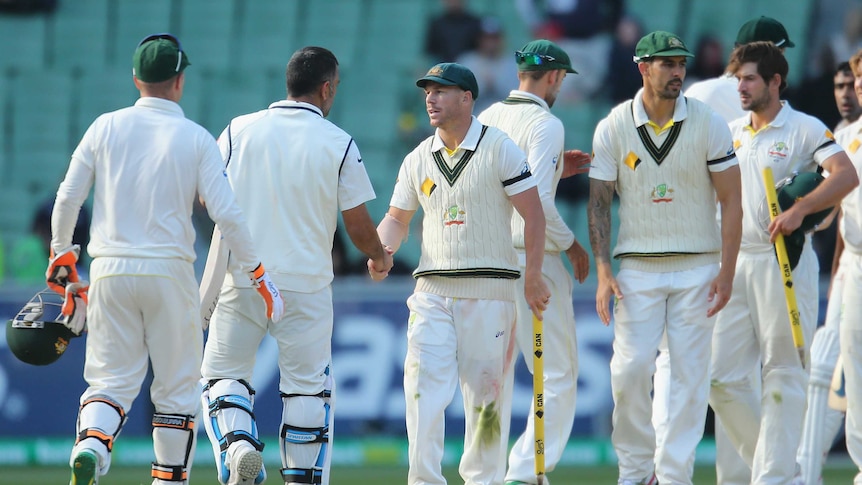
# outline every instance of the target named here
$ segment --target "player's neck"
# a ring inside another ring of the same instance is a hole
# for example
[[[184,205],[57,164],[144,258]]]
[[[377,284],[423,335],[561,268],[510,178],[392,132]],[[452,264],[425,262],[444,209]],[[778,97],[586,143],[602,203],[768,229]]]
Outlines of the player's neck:
[[[782,107],[783,103],[776,98],[776,100],[770,103],[762,109],[756,111],[752,111],[751,116],[751,128],[756,131],[761,129],[771,123],[776,118]]]
[[[678,98],[671,99],[660,97],[647,90],[643,91],[642,100],[644,108],[649,120],[660,126],[664,126],[672,119],[675,109],[675,105]]]
[[[466,136],[472,123],[472,115],[468,118],[464,119],[454,119],[444,125],[438,127],[438,135],[448,149],[454,150],[459,147]]]

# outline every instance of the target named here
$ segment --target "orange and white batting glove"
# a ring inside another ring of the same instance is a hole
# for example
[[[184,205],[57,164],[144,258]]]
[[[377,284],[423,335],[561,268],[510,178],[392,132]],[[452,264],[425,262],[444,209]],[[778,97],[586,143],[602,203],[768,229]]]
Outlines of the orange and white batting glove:
[[[54,255],[52,249],[49,261],[49,265],[46,271],[46,280],[48,287],[62,296],[66,294],[65,289],[68,284],[79,281],[76,265],[80,251],[80,245],[74,245],[65,249]]]
[[[285,309],[284,301],[278,289],[272,281],[261,262],[256,269],[249,273],[252,284],[257,290],[263,299],[266,305],[266,313],[268,318],[275,322],[279,320],[283,317]]]
[[[89,286],[88,281],[81,281],[68,284],[65,288],[65,296],[61,312],[63,316],[61,322],[78,336],[86,329],[86,319],[88,300],[87,293]]]

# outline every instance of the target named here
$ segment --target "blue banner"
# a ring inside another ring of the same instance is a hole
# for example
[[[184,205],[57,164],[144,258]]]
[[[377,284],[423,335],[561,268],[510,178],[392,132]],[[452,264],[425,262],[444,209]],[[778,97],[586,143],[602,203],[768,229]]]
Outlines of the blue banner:
[[[413,287],[413,279],[400,276],[375,285],[362,278],[338,280],[333,286],[335,316],[333,342],[333,371],[337,382],[335,418],[339,436],[364,436],[370,434],[403,436],[405,407],[402,386],[403,366],[406,344],[405,330],[408,313],[405,302]],[[39,436],[70,437],[74,435],[79,396],[87,386],[82,377],[85,337],[74,339],[61,359],[52,365],[40,367],[19,362],[7,348],[4,331],[0,344],[0,436],[34,437]],[[609,436],[612,405],[608,365],[611,353],[612,329],[601,325],[596,316],[592,289],[586,289],[574,299],[580,359],[580,371],[576,421],[573,430],[576,435]],[[280,421],[282,404],[278,394],[277,346],[270,337],[262,343],[257,356],[253,384],[257,391],[255,409],[262,435],[276,435]],[[532,398],[532,379],[520,357],[517,364],[515,396],[513,407],[513,434],[523,429]],[[152,406],[148,398],[149,378],[128,414],[129,419],[122,435],[147,436],[151,433]],[[5,319],[14,315],[36,290],[30,293],[0,294],[0,313]],[[463,433],[463,411],[459,393],[447,411],[447,432]]]

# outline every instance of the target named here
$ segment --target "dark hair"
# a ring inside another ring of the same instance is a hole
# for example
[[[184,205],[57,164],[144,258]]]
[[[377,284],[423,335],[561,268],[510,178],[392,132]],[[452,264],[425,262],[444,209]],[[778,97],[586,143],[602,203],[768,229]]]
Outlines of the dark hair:
[[[850,62],[846,61],[843,62],[840,62],[837,66],[834,73],[836,75],[840,73],[848,73],[853,76],[853,71],[851,67]]]
[[[771,42],[767,41],[758,41],[737,46],[733,51],[728,66],[728,72],[736,74],[743,64],[752,62],[757,64],[757,73],[768,83],[776,73],[780,76],[780,81],[779,92],[783,91],[787,85],[786,81],[789,70],[787,61],[780,49]]]
[[[308,46],[297,51],[291,56],[286,69],[286,83],[288,94],[294,97],[304,96],[313,93],[319,86],[328,81],[334,81],[338,65],[338,61],[332,52],[322,47]]]

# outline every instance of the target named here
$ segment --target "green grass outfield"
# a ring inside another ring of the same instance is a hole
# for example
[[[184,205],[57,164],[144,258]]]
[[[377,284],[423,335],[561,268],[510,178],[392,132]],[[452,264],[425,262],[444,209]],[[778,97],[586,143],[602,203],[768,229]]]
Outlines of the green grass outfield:
[[[332,472],[331,483],[335,485],[403,485],[406,481],[406,468],[402,466],[335,466]],[[0,474],[0,484],[57,485],[68,483],[69,475],[69,468],[54,466],[5,466]],[[574,466],[555,470],[548,478],[555,485],[608,485],[616,482],[616,468],[611,466]],[[148,478],[149,468],[142,466],[125,466],[114,468],[100,481],[100,485],[149,485],[152,481]],[[844,462],[827,467],[824,474],[824,483],[853,483],[854,469]],[[191,485],[217,484],[215,472],[211,467],[195,466],[192,473]],[[712,485],[716,484],[713,467],[702,465],[695,469],[694,485]],[[277,465],[267,465],[268,478],[266,483],[279,484]],[[447,467],[444,472],[450,484],[462,483],[455,468]]]

